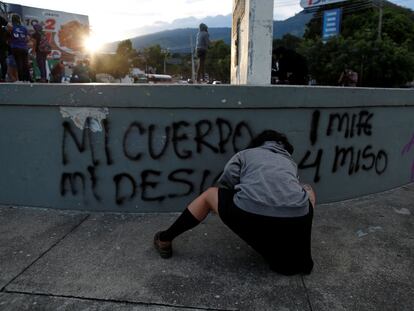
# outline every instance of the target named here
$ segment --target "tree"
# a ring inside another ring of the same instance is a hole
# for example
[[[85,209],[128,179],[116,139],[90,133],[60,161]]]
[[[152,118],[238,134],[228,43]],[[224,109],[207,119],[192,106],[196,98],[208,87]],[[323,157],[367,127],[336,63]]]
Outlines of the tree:
[[[302,40],[301,38],[294,35],[287,33],[289,34],[285,34],[281,39],[274,39],[273,42],[273,49],[275,49],[279,47],[283,47],[290,50],[296,51],[299,47],[302,42]]]
[[[107,55],[97,56],[92,64],[92,68],[95,72],[100,73],[107,73],[118,79],[125,77],[130,71],[131,67],[136,66],[139,62],[139,55],[135,49],[133,49],[131,40],[126,40],[119,43],[115,55]]]
[[[130,40],[124,40],[119,43],[116,50],[116,53],[120,55],[129,56],[129,55],[133,49],[132,45],[132,41]]]
[[[214,41],[208,51],[206,59],[206,72],[209,74],[210,80],[219,80],[227,84],[230,80],[231,53],[231,49],[229,45],[228,45],[222,40],[217,40],[219,41]]]
[[[344,9],[341,34],[325,43],[320,39],[322,31],[321,12],[324,8],[308,23],[304,41],[300,44],[299,52],[307,58],[311,75],[316,79],[319,84],[336,85],[341,72],[347,67],[359,73],[359,86],[392,87],[401,86],[414,79],[414,13],[410,10],[401,8],[390,3],[386,3],[383,10],[383,21],[381,39],[378,35],[378,9],[372,7],[357,11],[349,9]],[[329,8],[338,7],[338,4],[331,4]]]
[[[121,41],[118,45],[116,52],[114,61],[115,65],[113,69],[112,74],[115,78],[121,78],[126,76],[129,72],[131,68],[136,66],[140,64],[139,53],[134,49],[132,45],[132,41],[128,39],[128,40]]]
[[[168,55],[168,50],[162,49],[160,45],[158,44],[143,49],[142,54],[146,64],[145,68],[151,67],[157,72],[162,72],[166,58]]]

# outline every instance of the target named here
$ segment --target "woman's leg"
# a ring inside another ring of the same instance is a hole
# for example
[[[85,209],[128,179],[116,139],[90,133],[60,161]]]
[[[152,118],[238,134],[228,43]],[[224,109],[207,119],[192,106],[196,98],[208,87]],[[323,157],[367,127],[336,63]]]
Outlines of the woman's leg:
[[[200,74],[201,78],[200,76],[200,81],[204,81],[205,77],[205,61],[206,55],[204,52],[202,56],[200,59],[200,69],[199,67]]]
[[[197,53],[198,60],[197,73],[197,82],[202,82],[200,81],[204,80],[205,74],[205,65],[206,51],[200,50],[198,50]]]
[[[36,61],[40,71],[41,81],[42,82],[46,82],[46,60],[47,56],[43,53],[39,52],[36,55]]]
[[[30,76],[28,60],[28,54],[27,50],[23,49],[13,48],[12,51],[13,56],[14,56],[17,67],[18,75],[18,80],[21,81],[31,81]]]
[[[197,82],[201,82],[202,78],[201,69],[201,59],[199,56],[198,60],[197,69],[197,76],[196,80]]]
[[[29,60],[28,51],[26,50],[22,50],[22,62],[23,77],[23,81],[31,81],[31,78],[29,66]]]
[[[211,187],[205,191],[193,201],[189,204],[187,208],[195,218],[197,218],[201,222],[207,216],[210,211],[218,213],[218,187]]]
[[[183,212],[167,230],[163,231],[157,232],[154,238],[154,245],[162,258],[170,258],[172,255],[172,240],[179,235],[188,230],[198,225],[201,221],[205,219],[211,210],[212,211],[217,213],[218,209],[218,188],[214,187],[211,187],[204,192],[188,205],[188,206]]]
[[[218,188],[214,187],[211,187],[204,192],[189,204],[187,208],[183,212],[171,226],[166,230],[161,232],[160,237],[161,241],[172,241],[175,237],[184,232],[194,227],[203,220],[204,220],[210,211],[217,212],[218,207]]]
[[[14,58],[16,64],[17,72],[17,80],[22,81],[23,81],[24,72],[23,69],[23,56],[20,50],[21,49],[13,48],[12,49],[12,54]]]
[[[0,65],[1,69],[0,74],[0,80],[6,80],[7,70],[7,52],[5,51],[0,51]]]

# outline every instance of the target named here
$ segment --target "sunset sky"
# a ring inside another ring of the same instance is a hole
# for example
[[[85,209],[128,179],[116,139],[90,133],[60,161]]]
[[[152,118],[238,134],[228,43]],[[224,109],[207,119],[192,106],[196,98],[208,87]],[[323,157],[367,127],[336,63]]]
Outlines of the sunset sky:
[[[232,13],[232,0],[124,0],[110,1],[104,0],[98,1],[76,0],[63,1],[51,0],[6,0],[6,2],[36,7],[88,15],[92,33],[95,38],[96,42],[109,42],[127,38],[134,34],[134,29],[155,24],[166,23],[170,23],[174,20],[191,16],[198,18],[209,16],[226,15]],[[275,20],[283,20],[292,16],[302,10],[299,4],[300,0],[276,0],[274,6],[274,16]],[[392,0],[392,2],[408,7],[414,8],[414,0]]]

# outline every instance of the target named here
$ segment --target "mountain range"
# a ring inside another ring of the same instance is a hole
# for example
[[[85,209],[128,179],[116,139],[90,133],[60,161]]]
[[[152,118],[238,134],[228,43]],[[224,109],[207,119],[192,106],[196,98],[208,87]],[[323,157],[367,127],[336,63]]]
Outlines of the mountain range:
[[[137,36],[131,38],[132,44],[135,49],[139,49],[158,44],[163,48],[168,50],[173,53],[187,53],[191,51],[191,40],[194,47],[196,36],[198,29],[193,27],[203,22],[209,26],[210,40],[222,40],[229,45],[231,41],[231,15],[220,15],[213,17],[208,17],[201,19],[190,17],[176,20],[171,23],[166,23],[158,22],[151,26],[142,27],[133,31],[136,33],[147,33],[143,35]],[[273,28],[273,34],[274,38],[279,38],[288,33],[298,36],[302,36],[305,30],[307,24],[313,15],[303,11],[283,21],[274,21]],[[104,46],[103,51],[108,52],[114,52],[119,42],[113,42]],[[159,30],[168,28],[172,30]],[[219,25],[226,25],[224,27]],[[149,33],[151,31],[154,33]]]

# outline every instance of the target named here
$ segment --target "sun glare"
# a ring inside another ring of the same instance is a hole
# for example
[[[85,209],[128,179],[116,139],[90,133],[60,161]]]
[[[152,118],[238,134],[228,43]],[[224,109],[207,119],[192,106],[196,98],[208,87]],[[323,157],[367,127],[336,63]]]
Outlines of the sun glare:
[[[87,52],[92,53],[94,53],[99,52],[99,51],[102,47],[103,43],[104,42],[97,37],[92,34],[91,36],[85,38],[84,42],[84,46]]]

